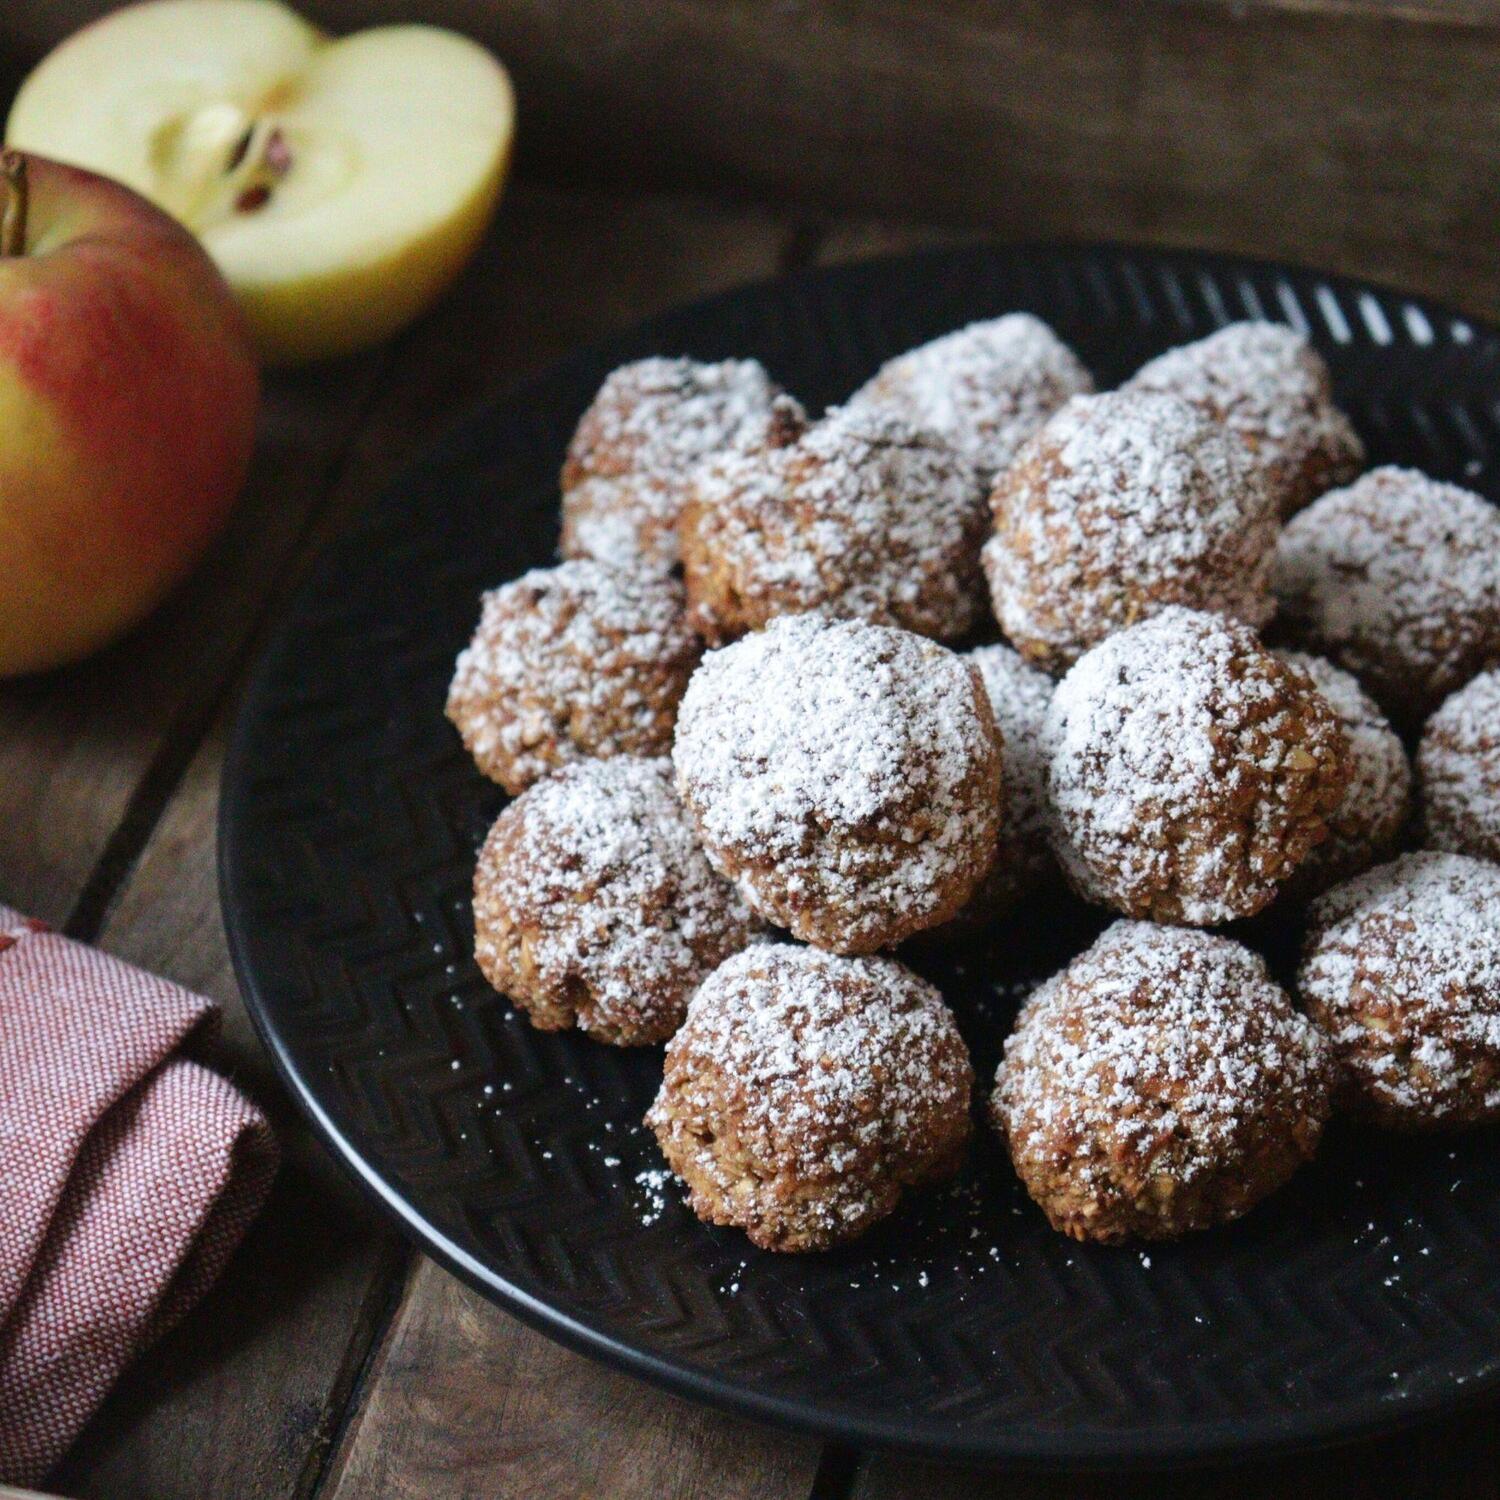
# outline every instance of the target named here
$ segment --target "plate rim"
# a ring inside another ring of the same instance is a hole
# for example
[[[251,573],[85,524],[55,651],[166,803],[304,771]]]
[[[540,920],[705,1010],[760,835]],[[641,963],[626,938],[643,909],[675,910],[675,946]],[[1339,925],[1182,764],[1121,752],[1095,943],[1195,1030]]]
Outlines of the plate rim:
[[[972,241],[798,269],[761,278],[668,307],[598,339],[578,345],[539,369],[500,384],[449,419],[314,555],[263,624],[259,649],[240,689],[219,780],[216,863],[221,914],[231,963],[252,1025],[283,1084],[321,1143],[360,1189],[412,1244],[493,1303],[565,1347],[666,1391],[724,1412],[846,1446],[900,1452],[944,1462],[1033,1472],[1076,1473],[1203,1467],[1245,1457],[1271,1458],[1337,1447],[1486,1407],[1500,1397],[1500,1354],[1488,1372],[1387,1405],[1374,1395],[1345,1397],[1298,1412],[1117,1428],[1080,1426],[1031,1432],[1015,1422],[995,1427],[892,1416],[877,1419],[845,1408],[771,1394],[582,1319],[501,1275],[456,1244],[367,1157],[317,1096],[291,1054],[253,966],[238,851],[249,739],[288,641],[287,627],[365,519],[378,514],[427,467],[442,467],[461,455],[487,414],[590,364],[605,365],[679,318],[729,309],[738,301],[848,275],[909,268],[915,275],[947,262],[998,254],[1019,259],[1098,254],[1155,261],[1181,258],[1204,267],[1309,278],[1410,302],[1429,313],[1500,339],[1500,327],[1434,298],[1385,283],[1300,263],[1183,246],[1066,238],[1017,241],[978,237]]]

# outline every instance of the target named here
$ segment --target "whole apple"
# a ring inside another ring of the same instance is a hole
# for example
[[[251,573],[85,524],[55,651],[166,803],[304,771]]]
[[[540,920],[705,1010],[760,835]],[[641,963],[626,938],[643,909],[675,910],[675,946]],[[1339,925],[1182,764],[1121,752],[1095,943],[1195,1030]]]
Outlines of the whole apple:
[[[0,157],[0,454],[0,676],[31,672],[82,658],[135,624],[185,575],[227,516],[243,480],[252,449],[258,394],[257,368],[245,326],[225,283],[191,234],[135,193],[103,177],[34,156],[6,150]]]

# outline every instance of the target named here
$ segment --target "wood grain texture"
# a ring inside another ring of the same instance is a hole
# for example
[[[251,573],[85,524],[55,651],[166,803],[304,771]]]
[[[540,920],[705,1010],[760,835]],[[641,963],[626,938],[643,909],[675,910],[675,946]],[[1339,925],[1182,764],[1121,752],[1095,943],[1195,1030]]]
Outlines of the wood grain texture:
[[[494,46],[515,73],[521,100],[521,165],[559,179],[685,188],[971,224],[1010,238],[1093,237],[1203,246],[1297,259],[1443,296],[1479,313],[1500,309],[1500,246],[1493,233],[1500,197],[1500,8],[1490,0],[1147,0],[795,0],[775,6],[740,0],[423,0],[420,15],[467,30]],[[104,0],[58,0],[48,5],[10,5],[0,19],[0,48],[34,57],[74,23],[107,8]],[[413,15],[412,0],[310,0],[302,6],[338,30]]]
[[[817,1445],[769,1439],[618,1377],[560,1350],[425,1264],[412,1280],[364,1390],[338,1463],[334,1495],[421,1495],[432,1500],[471,1495],[763,1495],[804,1495],[817,1457]],[[679,202],[531,191],[523,195],[531,233],[504,234],[472,271],[471,278],[497,278],[510,294],[498,302],[455,296],[434,325],[451,328],[452,346],[439,378],[448,386],[492,384],[517,372],[517,350],[528,350],[527,367],[665,306],[778,270],[797,239],[792,226],[775,216]],[[398,355],[386,391],[350,456],[336,514],[370,491],[370,475],[386,469],[394,447],[408,447],[431,421],[429,378],[416,362]]]
[[[1500,19],[1492,5],[1420,14],[1410,8],[1152,0],[1122,7],[1113,0],[852,0],[770,7],[739,0],[689,0],[645,7],[628,0],[513,0],[490,11],[483,28],[513,65],[537,130],[522,134],[524,160],[545,171],[687,184],[977,225],[1009,238],[1090,237],[1191,244],[1288,257],[1407,284],[1484,310],[1500,305],[1500,255],[1492,233],[1498,180],[1488,142],[1500,139]]]
[[[200,737],[253,628],[262,602],[303,536],[310,516],[325,494],[386,356],[378,354],[292,379],[282,379],[266,393],[252,473],[226,532],[191,578],[146,625],[115,647],[79,667],[0,686],[0,900],[60,926],[69,922],[86,887],[129,816],[148,821],[155,808],[136,803],[153,771],[168,782],[181,772],[176,751]]]
[[[287,1165],[270,1206],[226,1277],[201,1310],[126,1377],[58,1477],[71,1495],[164,1500],[221,1494],[247,1500],[308,1494],[319,1482],[327,1447],[407,1257],[293,1115],[249,1026],[230,971],[218,911],[214,864],[218,782],[226,730],[222,717],[192,759],[108,913],[99,941],[114,953],[215,996],[226,1009],[219,1061],[272,1110],[287,1150]],[[285,593],[323,536],[375,492],[431,432],[498,384],[546,363],[565,349],[680,299],[776,269],[791,235],[775,217],[675,200],[634,203],[602,195],[523,192],[511,202],[471,270],[437,311],[398,340],[359,399],[358,421],[307,459],[323,481],[302,517],[296,542],[253,599],[248,586],[232,603],[245,635],[265,615],[267,593]],[[104,764],[133,765],[131,739],[112,721],[93,729],[98,689],[76,692],[82,729],[98,735]],[[224,693],[223,677],[197,685],[203,696]],[[29,765],[31,749],[19,739],[18,762]],[[138,641],[117,653],[129,664]]]
[[[753,1426],[683,1403],[568,1352],[496,1309],[425,1259],[414,1272],[390,1339],[372,1369],[370,1395],[350,1432],[327,1492],[335,1500],[378,1495],[384,1500],[557,1500],[561,1497],[598,1500],[803,1500],[816,1470],[817,1444]]]
[[[205,742],[158,825],[99,940],[105,950],[206,993],[223,1006],[223,1025],[210,1059],[269,1109],[284,1149],[284,1167],[265,1211],[217,1287],[187,1321],[129,1372],[77,1446],[56,1481],[68,1494],[114,1500],[185,1500],[203,1496],[287,1497],[309,1491],[386,1301],[410,1255],[308,1133],[285,1099],[243,1010],[226,951],[219,913],[214,855],[218,781],[224,745],[222,725]]]
[[[988,1475],[921,1464],[894,1457],[871,1455],[863,1461],[851,1500],[1203,1500],[1365,1500],[1495,1500],[1500,1493],[1500,1446],[1492,1413],[1479,1417],[1427,1427],[1375,1443],[1269,1464],[1238,1465],[1233,1470],[1207,1470],[1168,1475],[1051,1478]]]

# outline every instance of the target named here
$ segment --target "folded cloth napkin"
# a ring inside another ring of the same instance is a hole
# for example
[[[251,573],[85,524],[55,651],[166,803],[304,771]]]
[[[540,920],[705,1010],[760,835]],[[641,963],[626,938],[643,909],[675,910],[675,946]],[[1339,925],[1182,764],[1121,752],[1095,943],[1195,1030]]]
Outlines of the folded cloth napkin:
[[[0,1482],[35,1484],[65,1451],[131,1358],[175,1323],[212,1283],[266,1199],[277,1165],[276,1142],[261,1112],[222,1077],[176,1054],[186,1040],[215,1022],[212,1002],[54,933],[0,906]]]

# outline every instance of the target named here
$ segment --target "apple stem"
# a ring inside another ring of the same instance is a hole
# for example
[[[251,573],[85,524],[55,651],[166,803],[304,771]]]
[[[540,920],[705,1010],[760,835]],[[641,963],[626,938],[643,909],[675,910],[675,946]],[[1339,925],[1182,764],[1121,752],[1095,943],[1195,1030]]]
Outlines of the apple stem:
[[[28,202],[29,195],[26,158],[21,152],[11,149],[0,150],[0,186],[3,190],[3,208],[0,212],[0,256],[11,257],[25,254]]]

